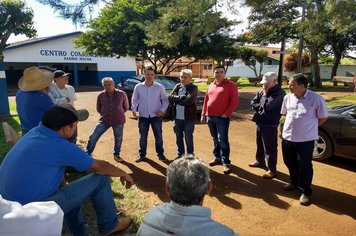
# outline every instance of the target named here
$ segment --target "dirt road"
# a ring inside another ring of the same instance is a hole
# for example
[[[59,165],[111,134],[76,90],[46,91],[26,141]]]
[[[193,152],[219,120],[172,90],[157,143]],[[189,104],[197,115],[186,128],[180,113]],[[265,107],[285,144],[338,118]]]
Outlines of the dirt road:
[[[283,163],[280,149],[278,160],[278,178],[273,180],[266,180],[261,177],[263,170],[250,168],[246,165],[254,160],[255,146],[255,124],[247,119],[233,119],[230,126],[230,137],[232,168],[233,173],[229,176],[222,175],[222,166],[211,167],[211,178],[213,182],[213,190],[212,195],[205,198],[204,206],[211,208],[214,219],[232,228],[242,235],[356,235],[356,162],[339,158],[325,163],[314,162],[313,203],[310,207],[301,206],[298,200],[299,196],[298,192],[285,192],[281,188],[288,180],[288,171]],[[131,119],[131,112],[127,112],[127,122],[124,129],[124,138],[121,155],[126,161],[121,167],[132,174],[139,189],[146,193],[149,206],[169,200],[164,191],[165,172],[167,165],[159,161],[154,151],[154,142],[151,130],[149,135],[148,144],[147,162],[137,163],[133,161],[137,155],[138,145],[138,133],[137,120]],[[90,116],[88,120],[79,124],[79,137],[86,141],[98,119],[98,115],[95,110],[95,105],[97,92],[82,92],[77,94],[78,98],[77,107],[84,107],[90,110]],[[212,154],[212,141],[206,125],[197,124],[194,135],[195,147],[195,154],[206,161],[210,161]],[[172,121],[166,121],[163,125],[164,148],[167,158],[172,159],[176,154],[175,137],[172,128]],[[100,139],[94,152],[94,156],[105,159],[112,159],[111,150],[113,146],[113,137],[111,129]],[[241,92],[242,103],[246,103],[254,91]]]

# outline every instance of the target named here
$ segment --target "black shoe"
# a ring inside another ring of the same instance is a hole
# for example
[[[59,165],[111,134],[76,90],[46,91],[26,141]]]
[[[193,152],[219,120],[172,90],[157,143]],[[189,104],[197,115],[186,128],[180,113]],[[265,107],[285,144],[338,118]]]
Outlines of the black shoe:
[[[159,160],[163,162],[169,161],[168,160],[164,155],[160,155],[162,156],[159,156]]]
[[[257,162],[251,163],[249,163],[248,166],[251,167],[255,168],[259,168],[267,170],[267,166],[260,163],[256,161]]]
[[[138,156],[136,160],[134,161],[137,163],[145,160],[146,156]]]
[[[288,191],[294,190],[298,188],[294,185],[295,184],[289,183],[285,185],[282,187],[283,190]]]
[[[119,163],[125,161],[118,155],[114,155],[114,160]]]
[[[222,165],[222,161],[221,158],[215,158],[210,162],[209,163],[210,166]]]

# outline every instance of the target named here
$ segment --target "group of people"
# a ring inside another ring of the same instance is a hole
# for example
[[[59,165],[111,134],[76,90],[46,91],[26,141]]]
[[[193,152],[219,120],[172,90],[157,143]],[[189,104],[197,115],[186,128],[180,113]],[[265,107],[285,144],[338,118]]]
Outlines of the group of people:
[[[25,205],[34,202],[52,201],[58,204],[64,215],[64,221],[73,235],[88,235],[88,230],[80,208],[85,201],[91,200],[97,216],[98,231],[105,235],[124,230],[131,224],[131,218],[124,216],[118,216],[113,198],[109,177],[118,177],[128,189],[133,183],[131,176],[117,166],[103,160],[96,159],[92,155],[97,142],[103,133],[112,127],[114,135],[113,159],[117,162],[124,161],[120,155],[125,119],[125,113],[129,108],[129,103],[126,93],[116,88],[112,78],[106,77],[102,79],[103,90],[97,97],[97,108],[100,118],[90,136],[85,151],[78,147],[75,143],[78,122],[88,119],[88,112],[84,110],[76,110],[72,103],[75,99],[74,89],[65,89],[69,74],[62,71],[54,71],[49,68],[32,67],[24,70],[24,75],[19,82],[19,90],[16,96],[17,107],[22,129],[24,135],[7,154],[0,168],[0,195],[4,199]],[[162,120],[168,106],[172,105],[173,129],[176,135],[177,155],[174,161],[168,166],[166,186],[171,202],[154,208],[148,213],[138,231],[138,235],[167,235],[172,234],[183,235],[199,233],[201,235],[237,235],[232,230],[212,220],[210,209],[202,207],[204,195],[209,193],[212,187],[208,166],[223,165],[223,174],[231,174],[230,147],[228,137],[230,119],[239,102],[238,90],[236,84],[225,78],[225,67],[220,65],[214,68],[215,80],[209,86],[206,92],[200,121],[207,124],[213,140],[213,160],[207,164],[194,156],[194,146],[193,137],[196,114],[196,101],[198,89],[192,82],[192,71],[188,69],[182,70],[180,74],[181,81],[168,96],[163,86],[154,81],[155,74],[153,67],[146,68],[143,82],[139,83],[134,89],[131,102],[132,115],[138,118],[139,136],[139,149],[136,162],[145,161],[146,156],[148,131],[151,125],[155,139],[155,150],[160,161],[168,161],[164,154],[162,131]],[[327,119],[327,112],[325,102],[321,96],[307,89],[307,79],[301,74],[296,74],[288,81],[291,92],[287,96],[277,83],[276,73],[270,72],[264,75],[261,82],[262,88],[251,101],[251,106],[255,112],[253,119],[256,123],[256,161],[248,165],[268,170],[262,177],[273,178],[277,176],[277,129],[281,115],[286,116],[283,128],[282,140],[283,159],[290,172],[290,182],[282,189],[289,190],[299,188],[301,192],[300,202],[303,206],[310,204],[311,188],[313,170],[311,161],[314,143],[318,138],[318,125]],[[92,173],[70,183],[66,182],[64,173],[67,167],[72,167],[78,171],[88,171]]]

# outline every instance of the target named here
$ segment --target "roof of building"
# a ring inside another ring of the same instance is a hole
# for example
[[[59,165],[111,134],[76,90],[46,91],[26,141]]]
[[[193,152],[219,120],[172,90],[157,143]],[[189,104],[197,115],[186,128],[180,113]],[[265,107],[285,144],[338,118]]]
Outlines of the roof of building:
[[[274,47],[266,47],[258,46],[246,45],[246,47],[257,50],[264,50],[268,52],[268,57],[278,60],[279,60],[280,56],[280,54],[274,54],[273,51],[277,51],[281,49],[280,48]]]
[[[35,44],[42,43],[48,41],[50,41],[62,38],[69,37],[74,35],[78,35],[82,33],[83,32],[77,31],[69,33],[68,33],[51,36],[36,38],[29,39],[12,43],[3,50],[9,50],[21,47],[29,46]]]

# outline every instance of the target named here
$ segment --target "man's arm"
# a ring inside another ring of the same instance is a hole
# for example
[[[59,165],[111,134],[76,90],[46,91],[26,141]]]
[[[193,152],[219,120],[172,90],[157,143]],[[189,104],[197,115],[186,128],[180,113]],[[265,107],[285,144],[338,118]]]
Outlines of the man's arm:
[[[160,93],[161,107],[161,111],[164,113],[167,109],[169,105],[169,103],[167,95],[164,87],[162,86],[160,86]]]
[[[129,108],[129,104],[127,95],[123,90],[123,97],[124,101],[123,102],[123,107],[125,113]]]
[[[196,101],[198,93],[198,89],[195,85],[193,89],[193,90],[188,91],[187,89],[187,94],[186,96],[182,96],[177,102],[178,106],[179,105],[185,106],[194,104]]]
[[[261,92],[257,92],[257,93],[254,98],[250,101],[250,105],[253,110],[258,111],[260,106],[260,96]]]
[[[133,184],[133,180],[131,176],[124,171],[108,162],[107,161],[94,159],[94,161],[92,165],[88,170],[89,171],[94,172],[99,175],[105,175],[113,177],[119,177],[121,182],[126,188],[130,188]]]
[[[97,98],[97,102],[96,107],[98,113],[100,114],[101,112],[101,106],[102,108],[100,101],[100,96],[101,98],[100,93]]]
[[[318,118],[318,125],[320,125],[324,123],[328,118],[329,117],[324,117],[326,118]]]

